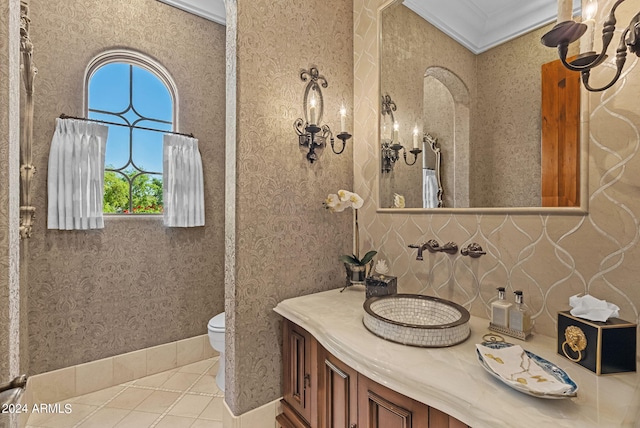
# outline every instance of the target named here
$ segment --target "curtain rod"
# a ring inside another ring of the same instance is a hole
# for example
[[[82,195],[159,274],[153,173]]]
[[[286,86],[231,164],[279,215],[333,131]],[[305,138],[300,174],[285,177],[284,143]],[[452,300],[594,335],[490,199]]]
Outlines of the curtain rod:
[[[171,131],[165,131],[146,127],[131,125],[101,120],[81,117],[70,116],[63,113],[58,117],[61,119],[75,119],[77,120],[94,122],[106,124],[126,127],[131,128],[151,131],[179,135],[195,138],[193,134],[189,134]]]

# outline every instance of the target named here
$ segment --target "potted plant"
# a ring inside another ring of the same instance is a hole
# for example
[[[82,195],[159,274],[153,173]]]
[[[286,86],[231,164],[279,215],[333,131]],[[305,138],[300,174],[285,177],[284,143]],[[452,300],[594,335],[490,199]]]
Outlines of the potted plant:
[[[373,258],[378,252],[374,250],[368,251],[361,259],[359,255],[359,238],[358,209],[361,208],[364,202],[362,198],[356,193],[344,190],[339,190],[337,194],[329,194],[324,204],[327,209],[331,212],[341,212],[348,208],[353,208],[354,228],[355,236],[354,251],[352,255],[343,255],[338,258],[343,262],[346,270],[347,278],[346,287],[353,284],[364,284],[367,273],[367,266],[370,268]]]

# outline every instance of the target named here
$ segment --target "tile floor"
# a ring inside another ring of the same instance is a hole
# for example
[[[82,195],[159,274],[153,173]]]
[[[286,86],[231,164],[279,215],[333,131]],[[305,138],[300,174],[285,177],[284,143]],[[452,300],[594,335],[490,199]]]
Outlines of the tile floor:
[[[224,393],[216,387],[215,378],[219,357],[215,357],[88,394],[72,398],[60,403],[60,413],[49,413],[31,414],[27,423],[27,428],[141,428],[162,427],[177,428],[187,427],[196,428],[222,428],[222,422]],[[70,409],[68,413],[64,413],[65,409]]]

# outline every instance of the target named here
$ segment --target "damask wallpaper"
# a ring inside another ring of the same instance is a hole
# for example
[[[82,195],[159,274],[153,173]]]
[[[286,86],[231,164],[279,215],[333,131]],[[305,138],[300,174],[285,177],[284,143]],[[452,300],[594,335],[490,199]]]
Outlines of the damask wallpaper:
[[[474,315],[489,318],[488,302],[496,293],[496,286],[507,286],[509,297],[515,289],[523,290],[526,301],[534,312],[536,333],[554,336],[558,311],[569,309],[568,298],[576,293],[588,293],[616,304],[621,308],[620,317],[633,322],[639,322],[640,292],[636,279],[640,272],[640,155],[640,111],[636,100],[640,85],[640,67],[638,57],[629,57],[622,79],[611,89],[602,93],[584,94],[589,100],[588,123],[583,124],[583,131],[589,133],[588,214],[584,216],[553,214],[527,214],[523,211],[504,214],[456,213],[402,214],[377,212],[377,118],[379,113],[378,80],[377,8],[387,2],[380,0],[355,0],[355,54],[355,123],[354,162],[355,188],[365,199],[362,216],[361,239],[389,261],[392,274],[398,276],[399,291],[440,296],[464,305]],[[430,238],[441,242],[455,241],[461,248],[471,242],[480,243],[488,253],[477,259],[457,255],[428,254],[423,261],[417,261],[415,250],[406,247],[410,244],[425,242]],[[618,22],[626,24],[637,11],[632,4],[625,3],[618,10]],[[606,83],[613,75],[609,67],[601,67],[593,73],[594,85]],[[599,1],[598,22],[602,22],[613,1]]]
[[[347,108],[350,126],[353,118],[353,6],[351,0],[338,0],[303,2],[257,0],[237,3],[237,40],[228,43],[237,50],[230,54],[237,62],[237,114],[235,121],[237,136],[232,153],[238,157],[231,160],[236,171],[227,184],[235,191],[234,230],[227,230],[228,273],[226,288],[227,330],[227,356],[225,400],[235,415],[240,414],[281,397],[281,318],[272,311],[277,303],[287,298],[343,286],[344,268],[338,260],[338,255],[351,253],[352,231],[352,212],[330,213],[322,205],[328,194],[343,189],[352,189],[352,139],[342,155],[336,155],[327,147],[316,163],[310,164],[298,146],[298,138],[293,128],[294,119],[303,116],[303,96],[306,83],[300,79],[300,71],[315,65],[328,82],[328,87],[322,89],[325,104],[323,119],[337,134],[340,124],[339,112],[342,102]],[[230,20],[227,13],[227,26],[234,25]],[[337,150],[342,143],[336,139]]]
[[[39,70],[35,83],[34,161],[38,170],[34,185],[34,203],[38,210],[32,238],[24,242],[24,260],[27,267],[30,373],[35,374],[206,333],[208,319],[223,311],[224,279],[223,273],[225,94],[225,31],[224,27],[154,0],[88,2],[84,0],[58,2],[31,0],[32,38],[35,47],[34,61]],[[107,217],[105,229],[97,231],[55,231],[46,229],[46,185],[48,154],[56,119],[61,113],[83,116],[83,87],[85,68],[95,55],[112,48],[134,49],[151,56],[164,65],[177,83],[180,131],[192,133],[199,139],[204,171],[206,226],[199,228],[164,228],[161,217]]]

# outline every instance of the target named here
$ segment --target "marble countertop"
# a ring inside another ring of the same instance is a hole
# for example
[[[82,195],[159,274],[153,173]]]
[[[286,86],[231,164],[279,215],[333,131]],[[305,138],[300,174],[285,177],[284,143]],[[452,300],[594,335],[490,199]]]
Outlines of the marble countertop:
[[[521,427],[599,427],[640,427],[640,373],[633,373],[599,376],[557,354],[555,338],[537,335],[525,343],[516,339],[505,338],[561,367],[580,386],[576,398],[554,400],[537,398],[516,391],[494,378],[481,367],[476,357],[475,344],[482,342],[482,336],[488,332],[488,320],[472,316],[470,322],[472,333],[467,341],[449,348],[418,348],[392,343],[374,336],[363,326],[363,303],[365,299],[364,287],[353,286],[340,293],[339,289],[288,299],[278,304],[274,311],[302,327],[312,334],[324,348],[348,365],[369,378],[398,392],[449,414],[474,428]]]

